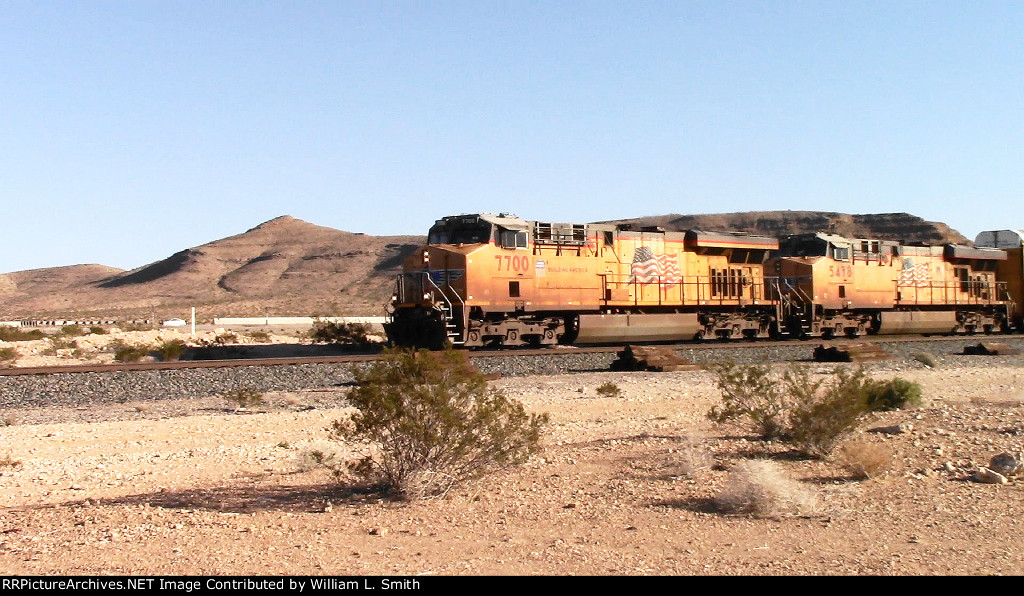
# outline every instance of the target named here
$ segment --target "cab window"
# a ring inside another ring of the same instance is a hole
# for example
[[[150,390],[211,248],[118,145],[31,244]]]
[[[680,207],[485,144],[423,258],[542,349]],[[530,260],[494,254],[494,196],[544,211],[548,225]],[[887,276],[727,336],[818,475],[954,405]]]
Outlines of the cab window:
[[[527,248],[527,231],[522,231],[501,229],[500,236],[500,243],[502,248],[508,248],[512,249],[519,248]]]

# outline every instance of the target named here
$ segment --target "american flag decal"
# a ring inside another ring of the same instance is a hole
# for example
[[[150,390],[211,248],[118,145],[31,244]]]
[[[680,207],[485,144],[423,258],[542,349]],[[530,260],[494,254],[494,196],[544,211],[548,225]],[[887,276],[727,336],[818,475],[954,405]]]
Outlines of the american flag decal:
[[[661,255],[655,256],[649,247],[635,248],[631,269],[631,283],[659,283],[663,285],[681,283],[681,276],[676,255]]]
[[[927,263],[922,263],[915,265],[911,259],[905,259],[903,262],[903,268],[900,273],[897,283],[898,286],[926,287],[930,282],[930,276]]]

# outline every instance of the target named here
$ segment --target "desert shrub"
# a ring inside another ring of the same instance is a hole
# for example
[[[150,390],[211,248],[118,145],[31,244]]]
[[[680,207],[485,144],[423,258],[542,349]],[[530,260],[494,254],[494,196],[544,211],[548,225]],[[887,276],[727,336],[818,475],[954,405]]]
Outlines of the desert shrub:
[[[548,415],[527,415],[522,405],[489,386],[485,378],[462,354],[451,351],[437,352],[392,349],[385,351],[381,359],[363,369],[353,368],[356,385],[348,394],[349,401],[358,410],[350,419],[335,421],[331,428],[331,439],[371,443],[375,452],[349,464],[349,470],[359,478],[378,484],[387,494],[403,499],[440,494],[455,484],[493,469],[521,463],[538,449],[541,430],[548,420]]]
[[[69,337],[76,337],[81,336],[85,334],[85,332],[81,326],[77,325],[66,325],[61,327],[60,334]]]
[[[308,471],[320,468],[327,469],[337,480],[341,481],[349,476],[349,461],[343,453],[334,447],[321,445],[316,447],[304,449],[299,452],[297,464],[300,471]]]
[[[18,357],[17,351],[12,347],[4,347],[0,349],[0,361],[15,361]]]
[[[121,341],[111,342],[114,353],[114,360],[118,362],[124,362],[126,363],[137,362],[149,355],[150,347],[145,345],[133,345],[127,344]]]
[[[843,438],[855,429],[857,424],[872,408],[867,401],[878,383],[870,380],[862,369],[853,372],[841,367],[835,370],[830,381],[823,379],[813,380],[807,370],[794,365],[781,376],[772,373],[770,367],[758,365],[739,366],[727,361],[711,369],[717,374],[723,402],[709,411],[708,418],[717,423],[734,423],[746,425],[764,439],[779,439],[793,444],[799,451],[814,457],[823,457],[829,454]]]
[[[104,335],[108,333],[107,329],[103,327],[99,326],[89,326],[89,333],[97,335]]]
[[[925,366],[931,368],[936,368],[938,364],[936,356],[930,353],[926,352],[922,352],[914,355],[913,358]]]
[[[46,334],[37,329],[26,331],[16,327],[0,326],[0,340],[7,342],[22,341],[29,341],[42,339],[46,338]]]
[[[597,394],[603,397],[617,397],[622,394],[620,389],[614,382],[606,382],[596,388]]]
[[[236,410],[246,409],[264,404],[264,398],[262,393],[258,391],[250,389],[243,389],[242,388],[222,393],[221,396],[236,405]]]
[[[228,333],[221,334],[217,335],[214,339],[214,343],[218,345],[232,345],[238,343],[238,338],[237,334],[228,332]]]
[[[708,418],[717,423],[748,423],[759,436],[765,439],[780,438],[786,431],[787,405],[786,396],[781,386],[773,375],[769,366],[739,366],[729,360],[710,368],[717,377],[717,384],[722,393],[722,406],[715,406],[708,412]]]
[[[261,343],[269,343],[271,340],[270,336],[267,332],[259,330],[249,331],[247,335],[249,338],[256,342]]]
[[[369,343],[368,336],[371,330],[369,325],[361,323],[343,323],[317,319],[309,332],[309,337],[315,342],[349,344],[359,344],[364,345]]]
[[[77,349],[77,343],[73,340],[61,337],[50,337],[48,346],[40,351],[40,354],[45,355],[54,356],[58,354],[58,350],[67,349]]]
[[[22,467],[22,463],[20,460],[16,460],[11,457],[10,452],[4,456],[5,457],[0,458],[0,469],[9,468],[18,468]]]
[[[880,475],[890,468],[892,462],[893,452],[889,447],[883,444],[862,439],[854,439],[846,442],[839,446],[835,455],[835,460],[855,478],[860,479],[866,479]]]
[[[715,457],[702,446],[703,437],[698,431],[690,430],[682,438],[682,447],[678,452],[678,457],[675,461],[679,475],[689,477],[713,467],[715,463]]]
[[[159,345],[156,350],[162,361],[177,361],[183,356],[187,347],[184,341],[179,339],[174,339],[172,340],[166,341]]]
[[[775,517],[787,515],[810,515],[816,513],[818,506],[816,496],[801,484],[789,478],[776,463],[769,460],[744,460],[732,467],[722,490],[715,499],[716,505],[724,512],[748,514],[757,517]]]
[[[887,411],[919,406],[923,403],[922,388],[918,383],[897,377],[886,381],[870,383],[866,390],[866,401],[869,408],[873,410]]]
[[[817,457],[824,457],[831,453],[841,440],[855,429],[861,418],[871,410],[866,402],[867,390],[873,385],[862,369],[852,373],[841,367],[835,371],[835,381],[825,386],[822,380],[813,383],[806,371],[795,367],[786,373],[785,383],[794,401],[789,413],[787,439],[805,454]]]

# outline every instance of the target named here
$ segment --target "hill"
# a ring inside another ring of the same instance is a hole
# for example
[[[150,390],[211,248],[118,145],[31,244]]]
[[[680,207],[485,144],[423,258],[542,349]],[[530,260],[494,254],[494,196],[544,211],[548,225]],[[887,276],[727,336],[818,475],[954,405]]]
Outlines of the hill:
[[[284,314],[318,315],[323,314],[378,315],[393,289],[393,281],[405,256],[426,240],[418,236],[371,236],[323,227],[284,215],[240,234],[181,251],[160,261],[129,271],[91,265],[32,270],[0,276],[0,318],[51,317],[154,318],[183,317],[192,305],[201,308],[200,318],[235,315]]]
[[[669,230],[701,229],[711,231],[725,230],[740,231],[778,237],[790,234],[825,231],[847,237],[892,240],[907,243],[942,244],[971,244],[970,240],[943,223],[927,221],[919,217],[905,213],[875,214],[859,214],[855,215],[831,212],[803,211],[761,211],[718,214],[684,215],[676,214],[650,216],[602,223],[633,223],[644,226],[659,226]]]

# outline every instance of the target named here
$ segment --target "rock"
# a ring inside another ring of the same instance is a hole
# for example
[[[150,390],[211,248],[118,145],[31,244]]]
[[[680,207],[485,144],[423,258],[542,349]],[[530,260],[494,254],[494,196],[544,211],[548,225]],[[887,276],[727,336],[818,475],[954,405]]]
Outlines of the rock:
[[[868,432],[878,433],[890,435],[901,434],[909,432],[913,429],[913,426],[909,424],[898,425],[891,425],[893,426],[876,427],[868,430]]]
[[[979,467],[978,471],[974,474],[973,478],[976,482],[990,484],[1007,484],[1008,480],[1006,477],[999,473],[984,467]]]
[[[1008,452],[1005,452],[992,457],[988,467],[993,471],[1004,476],[1014,476],[1019,472],[1021,467],[1019,455],[1015,457],[1014,455]]]

